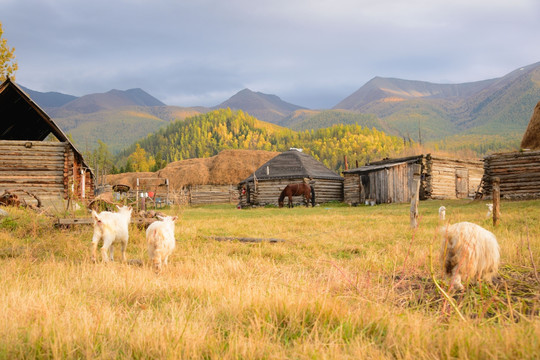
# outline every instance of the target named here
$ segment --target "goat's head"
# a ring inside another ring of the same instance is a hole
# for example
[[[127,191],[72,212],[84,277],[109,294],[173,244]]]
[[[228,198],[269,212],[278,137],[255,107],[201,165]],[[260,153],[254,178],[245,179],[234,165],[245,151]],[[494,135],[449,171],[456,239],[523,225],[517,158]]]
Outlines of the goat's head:
[[[166,221],[175,222],[178,218],[178,216],[159,216],[158,214],[157,218],[162,221]]]

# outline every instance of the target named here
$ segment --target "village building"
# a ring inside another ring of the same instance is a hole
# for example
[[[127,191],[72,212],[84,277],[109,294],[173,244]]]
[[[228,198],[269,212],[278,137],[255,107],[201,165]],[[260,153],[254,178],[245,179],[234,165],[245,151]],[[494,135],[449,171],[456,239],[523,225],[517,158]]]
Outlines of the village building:
[[[491,154],[484,158],[484,167],[485,173],[483,181],[483,188],[482,192],[485,198],[492,198],[493,184],[495,178],[499,178],[500,182],[500,196],[504,199],[511,199],[515,200],[540,198],[540,101],[536,106],[527,128],[522,139],[521,146],[521,151]]]
[[[467,160],[448,158],[427,154],[415,156],[377,161],[365,166],[344,171],[344,201],[349,204],[354,205],[369,203],[396,203],[409,202],[413,193],[413,164],[421,165],[421,181],[419,195],[420,200],[433,199],[450,199],[473,198],[479,189],[483,174],[483,168],[481,160]]]
[[[85,162],[82,155],[54,122],[21,88],[8,78],[0,86],[0,195],[6,191],[13,193],[28,202],[35,202],[37,197],[42,201],[44,206],[51,204],[58,210],[66,210],[61,208],[67,199],[86,200],[93,198],[95,179],[92,171]]]
[[[343,201],[343,178],[320,162],[300,149],[291,149],[276,156],[264,164],[238,185],[240,194],[240,206],[254,206],[277,205],[280,194],[287,185],[293,183],[301,183],[306,179],[314,189],[315,195],[315,204],[325,203],[335,201],[339,202]],[[293,204],[304,204],[304,198],[296,195],[293,199]]]

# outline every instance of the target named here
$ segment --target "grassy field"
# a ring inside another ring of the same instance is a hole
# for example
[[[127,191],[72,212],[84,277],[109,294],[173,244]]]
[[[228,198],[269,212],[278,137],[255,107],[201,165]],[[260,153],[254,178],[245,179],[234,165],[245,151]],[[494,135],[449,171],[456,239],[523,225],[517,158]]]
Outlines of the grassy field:
[[[237,210],[232,205],[173,209],[181,218],[176,227],[177,247],[167,268],[157,276],[148,265],[143,229],[131,227],[128,258],[144,260],[145,266],[116,263],[94,264],[88,259],[93,228],[54,229],[52,219],[24,210],[8,209],[9,217],[0,220],[0,359],[28,358],[177,359],[183,358],[232,359],[532,359],[540,358],[540,281],[534,267],[540,267],[540,201],[502,202],[502,222],[495,229],[485,217],[487,209],[483,202],[455,201],[429,201],[420,203],[420,226],[415,232],[409,228],[409,208],[407,204],[370,207],[345,207],[340,205],[287,209],[266,208]],[[445,294],[449,284],[442,278],[438,257],[439,249],[437,209],[446,205],[449,222],[472,221],[494,232],[501,246],[502,264],[496,285],[472,285],[463,293]],[[279,238],[284,242],[243,243],[236,241],[215,241],[213,236]]]

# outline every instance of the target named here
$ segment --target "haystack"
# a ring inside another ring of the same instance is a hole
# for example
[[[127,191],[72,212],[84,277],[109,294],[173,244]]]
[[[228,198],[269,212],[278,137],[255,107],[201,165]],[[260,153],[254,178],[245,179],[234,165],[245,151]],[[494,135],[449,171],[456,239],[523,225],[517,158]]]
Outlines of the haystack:
[[[521,149],[527,149],[536,150],[540,149],[540,103],[539,101],[534,110],[534,111],[522,140],[521,145]]]
[[[107,183],[112,185],[117,184],[126,184],[135,189],[137,178],[152,178],[169,179],[170,189],[180,189],[183,187],[193,185],[217,185],[236,184],[250,175],[263,164],[280,153],[255,150],[224,150],[217,155],[209,158],[200,158],[183,160],[171,163],[157,172],[131,173],[126,173],[107,176]]]

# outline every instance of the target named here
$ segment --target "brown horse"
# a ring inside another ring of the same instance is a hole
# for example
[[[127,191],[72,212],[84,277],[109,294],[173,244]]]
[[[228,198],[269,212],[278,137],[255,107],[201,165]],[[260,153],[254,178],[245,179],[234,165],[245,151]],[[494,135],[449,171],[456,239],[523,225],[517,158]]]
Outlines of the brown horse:
[[[288,184],[283,190],[280,195],[278,202],[280,208],[284,207],[284,200],[287,196],[289,201],[288,204],[289,208],[293,207],[292,198],[294,196],[304,196],[306,203],[306,207],[310,207],[309,206],[310,199],[313,207],[315,204],[315,197],[314,188],[305,182],[303,183]]]

